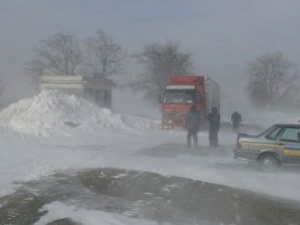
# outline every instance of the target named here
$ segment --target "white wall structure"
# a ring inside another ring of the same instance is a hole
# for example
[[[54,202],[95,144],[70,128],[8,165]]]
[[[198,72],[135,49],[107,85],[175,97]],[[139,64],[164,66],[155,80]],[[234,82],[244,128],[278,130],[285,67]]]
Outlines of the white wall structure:
[[[103,79],[77,75],[71,76],[60,76],[54,75],[52,76],[42,76],[40,80],[40,85],[42,90],[45,89],[58,89],[64,91],[68,93],[77,95],[85,98],[94,102],[102,107],[108,108],[112,108],[112,90],[115,85],[111,80],[107,79]]]

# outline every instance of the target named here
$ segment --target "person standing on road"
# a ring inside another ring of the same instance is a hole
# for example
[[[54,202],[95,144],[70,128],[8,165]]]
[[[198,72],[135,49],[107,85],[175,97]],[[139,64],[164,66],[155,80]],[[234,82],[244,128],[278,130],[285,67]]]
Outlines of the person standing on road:
[[[187,147],[190,148],[191,148],[191,141],[192,137],[193,139],[194,148],[198,148],[198,139],[197,134],[199,129],[201,117],[200,116],[200,111],[195,107],[197,106],[192,106],[187,114],[185,121],[185,126],[187,130]]]
[[[218,110],[216,107],[212,107],[211,111],[208,115],[209,129],[209,143],[211,147],[217,147],[218,145],[218,134],[220,127],[220,113],[219,115]]]
[[[232,127],[232,128],[234,132],[238,132],[239,127],[242,120],[242,118],[241,114],[236,111],[234,111],[231,117]]]

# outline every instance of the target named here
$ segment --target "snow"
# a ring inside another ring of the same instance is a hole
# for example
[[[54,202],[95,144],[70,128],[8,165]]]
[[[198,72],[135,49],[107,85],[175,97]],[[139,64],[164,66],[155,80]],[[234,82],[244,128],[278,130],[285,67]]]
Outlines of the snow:
[[[185,131],[170,131],[160,130],[158,121],[146,117],[122,115],[114,113],[110,110],[101,108],[81,98],[66,94],[56,90],[46,90],[31,98],[22,100],[3,110],[0,114],[0,153],[1,157],[0,170],[0,195],[2,196],[13,192],[20,182],[38,179],[43,176],[66,170],[105,167],[113,167],[155,172],[165,175],[175,175],[255,191],[289,199],[300,200],[299,190],[300,184],[297,174],[284,172],[271,174],[267,174],[249,170],[244,164],[235,160],[230,156],[215,156],[201,157],[190,154],[182,154],[186,149],[179,149],[185,144],[186,136]],[[123,215],[116,215],[108,213],[75,208],[58,202],[54,202],[44,207],[50,211],[35,224],[45,224],[54,219],[68,216],[85,224],[153,224],[147,221],[131,219]],[[219,132],[220,145],[224,146],[224,150],[231,149],[235,142],[236,135],[230,132]],[[202,147],[208,146],[207,132],[200,132],[199,137],[199,142]],[[280,122],[280,118],[295,121],[290,117],[276,116],[276,122]],[[271,121],[270,114],[267,121]]]
[[[44,206],[42,210],[47,210],[51,212],[33,225],[43,225],[49,223],[54,220],[68,217],[82,224],[95,225],[123,225],[127,224],[134,225],[141,225],[139,224],[148,225],[155,225],[158,223],[150,222],[145,220],[137,219],[133,219],[122,215],[118,215],[110,213],[95,211],[89,210],[89,211],[82,209],[77,209],[74,207],[63,204],[59,202],[54,202],[45,206]]]
[[[3,127],[20,133],[47,136],[59,132],[67,132],[68,128],[68,124],[72,126],[79,126],[86,127],[90,126],[97,127],[112,127],[116,128],[129,127],[131,126],[136,127],[151,128],[151,121],[132,116],[124,116],[113,114],[111,110],[104,108],[100,108],[96,105],[82,98],[79,98],[73,95],[69,95],[63,92],[56,90],[43,90],[40,94],[29,99],[24,99],[8,107],[0,113],[0,122]]]

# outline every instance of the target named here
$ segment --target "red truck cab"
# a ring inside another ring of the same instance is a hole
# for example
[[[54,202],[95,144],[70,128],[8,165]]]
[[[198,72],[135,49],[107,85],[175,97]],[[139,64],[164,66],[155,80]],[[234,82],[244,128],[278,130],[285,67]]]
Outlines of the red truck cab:
[[[219,85],[215,82],[209,78],[205,76],[186,75],[170,76],[167,83],[167,84],[162,95],[161,103],[162,119],[162,129],[174,129],[178,128],[181,129],[185,127],[185,118],[187,113],[192,105],[196,105],[201,114],[202,122],[202,128],[206,127],[205,126],[205,120],[209,111],[211,107],[215,106],[219,109],[220,103],[219,99],[220,99]],[[211,88],[213,83],[214,89]]]

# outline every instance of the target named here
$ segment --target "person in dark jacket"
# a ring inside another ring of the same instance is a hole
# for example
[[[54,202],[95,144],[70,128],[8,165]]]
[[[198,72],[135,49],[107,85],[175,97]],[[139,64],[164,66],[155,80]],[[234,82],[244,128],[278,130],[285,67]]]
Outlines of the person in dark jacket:
[[[232,128],[234,132],[238,132],[239,127],[242,120],[242,118],[241,114],[236,111],[234,111],[231,117],[232,127]]]
[[[209,143],[211,147],[217,147],[218,145],[218,134],[220,127],[220,113],[219,115],[218,110],[216,107],[212,107],[211,111],[208,115],[209,131]]]
[[[190,110],[187,114],[185,122],[185,126],[187,130],[187,144],[188,148],[191,148],[191,140],[193,137],[193,143],[195,148],[198,148],[198,139],[197,134],[199,129],[201,117],[200,118],[200,113],[196,106],[192,106]]]

